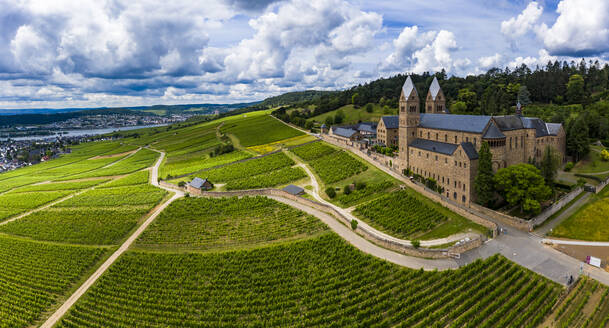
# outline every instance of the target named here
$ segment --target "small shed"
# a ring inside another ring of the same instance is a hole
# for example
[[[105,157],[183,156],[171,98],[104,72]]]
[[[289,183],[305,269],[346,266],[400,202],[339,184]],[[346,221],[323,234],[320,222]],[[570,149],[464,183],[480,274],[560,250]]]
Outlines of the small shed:
[[[304,189],[298,186],[294,185],[289,185],[282,189],[282,190],[292,195],[300,195],[304,194]]]
[[[213,189],[213,185],[207,178],[203,179],[198,177],[195,177],[188,185],[187,189],[188,189],[190,193],[193,190],[198,191],[205,190],[205,191]]]

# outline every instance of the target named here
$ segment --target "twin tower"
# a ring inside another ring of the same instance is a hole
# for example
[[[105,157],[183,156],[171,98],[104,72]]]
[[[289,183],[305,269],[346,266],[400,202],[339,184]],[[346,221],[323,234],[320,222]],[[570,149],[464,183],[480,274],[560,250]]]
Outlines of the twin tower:
[[[402,88],[399,103],[399,149],[400,167],[403,169],[408,167],[408,145],[417,138],[417,128],[420,122],[420,99],[416,88],[410,76],[408,76]],[[433,114],[445,114],[449,112],[446,109],[446,99],[443,93],[436,77],[435,76],[429,88],[425,102],[425,112]]]

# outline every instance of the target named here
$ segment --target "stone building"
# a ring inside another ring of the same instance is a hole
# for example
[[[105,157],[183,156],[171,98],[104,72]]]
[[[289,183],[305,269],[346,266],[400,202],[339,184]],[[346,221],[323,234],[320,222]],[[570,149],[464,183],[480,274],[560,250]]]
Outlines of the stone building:
[[[564,162],[565,158],[565,132],[561,124],[546,123],[538,118],[522,117],[520,104],[517,108],[517,114],[504,116],[458,115],[447,114],[445,97],[436,78],[432,82],[425,101],[426,113],[420,112],[420,98],[412,81],[409,76],[402,88],[399,103],[399,116],[398,129],[399,159],[398,166],[400,170],[408,169],[426,178],[433,178],[444,190],[444,195],[454,201],[467,204],[476,198],[473,186],[478,164],[478,152],[483,141],[490,145],[494,171],[511,165],[531,161],[541,161],[546,146],[550,146],[555,148]]]
[[[377,142],[389,147],[398,146],[399,141],[398,134],[399,122],[399,118],[396,114],[395,116],[383,116],[379,121],[377,128]]]

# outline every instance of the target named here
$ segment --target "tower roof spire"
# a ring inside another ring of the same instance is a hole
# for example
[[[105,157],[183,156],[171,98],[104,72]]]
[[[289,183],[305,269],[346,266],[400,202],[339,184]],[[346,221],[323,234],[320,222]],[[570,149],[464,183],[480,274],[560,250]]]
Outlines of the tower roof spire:
[[[438,81],[436,76],[434,76],[432,83],[431,83],[429,91],[431,95],[433,100],[435,101],[438,94],[441,88]]]
[[[415,93],[418,97],[418,94],[416,88],[415,88],[410,75],[409,74],[402,88],[403,94],[404,92],[404,97],[409,97],[413,90],[413,88]]]

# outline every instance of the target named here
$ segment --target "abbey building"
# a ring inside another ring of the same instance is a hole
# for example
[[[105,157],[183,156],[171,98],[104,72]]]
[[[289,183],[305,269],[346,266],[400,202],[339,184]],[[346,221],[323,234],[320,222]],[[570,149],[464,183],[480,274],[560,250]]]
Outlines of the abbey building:
[[[409,76],[402,88],[399,103],[399,116],[382,118],[377,128],[378,141],[389,145],[394,144],[397,135],[399,160],[397,164],[399,170],[409,169],[426,178],[433,178],[444,190],[444,195],[454,201],[465,204],[475,199],[474,180],[477,173],[478,155],[482,142],[486,142],[490,145],[493,169],[497,170],[508,166],[533,160],[540,161],[547,146],[554,147],[564,162],[565,158],[565,132],[561,124],[547,123],[538,118],[522,117],[519,104],[515,115],[500,116],[462,115],[449,114],[446,108],[446,99],[435,77],[425,99],[425,113],[421,113],[419,94]]]

